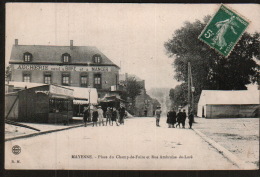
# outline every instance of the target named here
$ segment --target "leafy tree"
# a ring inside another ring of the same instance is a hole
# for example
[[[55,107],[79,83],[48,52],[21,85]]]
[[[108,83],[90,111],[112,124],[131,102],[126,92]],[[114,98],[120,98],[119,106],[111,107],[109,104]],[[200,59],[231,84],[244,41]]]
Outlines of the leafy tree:
[[[11,79],[11,73],[12,75],[11,67],[9,66],[7,66],[5,72],[5,77],[7,81],[10,81]]]
[[[180,81],[187,82],[188,78],[188,62],[190,62],[195,90],[195,103],[198,101],[201,90],[242,90],[246,89],[246,85],[251,83],[260,82],[259,77],[259,65],[255,62],[260,60],[259,58],[260,34],[258,33],[250,34],[245,32],[229,56],[226,58],[212,49],[206,44],[199,40],[198,37],[206,25],[210,18],[210,16],[206,16],[202,22],[198,20],[193,23],[185,22],[184,26],[177,30],[176,30],[171,39],[164,43],[168,56],[174,58],[173,65],[175,69],[175,79]],[[174,93],[180,88],[174,88],[177,89]]]
[[[170,90],[170,94],[169,95],[172,102],[172,106],[176,109],[180,106],[184,106],[188,103],[187,98],[188,87],[187,83],[182,83],[181,85],[177,85],[175,88]]]
[[[126,96],[130,98],[131,99],[133,110],[135,107],[135,101],[137,96],[141,94],[143,87],[142,88],[141,84],[138,83],[134,77],[129,77],[128,79],[127,77],[126,84]]]

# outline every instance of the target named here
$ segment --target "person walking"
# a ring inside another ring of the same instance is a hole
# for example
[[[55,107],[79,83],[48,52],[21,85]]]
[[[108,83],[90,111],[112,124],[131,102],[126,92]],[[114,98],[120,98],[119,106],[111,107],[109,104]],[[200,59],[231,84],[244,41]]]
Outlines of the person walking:
[[[112,111],[110,107],[107,107],[106,116],[106,126],[107,126],[108,121],[110,126],[111,125],[111,121]]]
[[[119,122],[120,124],[124,124],[124,119],[126,112],[125,113],[125,109],[121,104],[119,111],[119,115],[120,117]]]
[[[114,120],[116,124],[118,126],[119,126],[117,122],[118,116],[118,112],[114,106],[112,113],[111,119],[112,123],[112,127],[113,125]]]
[[[189,127],[191,130],[192,126],[192,125],[194,121],[194,115],[192,110],[191,109],[189,116],[188,115],[189,122],[189,126],[191,127]]]
[[[180,126],[182,118],[182,113],[180,108],[179,111],[177,114],[177,121],[176,128],[179,126],[180,129]]]
[[[173,114],[172,116],[173,111],[171,109],[167,114],[167,119],[166,123],[168,124],[168,128],[171,128],[173,123]]]
[[[183,109],[181,122],[182,124],[182,128],[185,128],[185,123],[187,116],[186,111],[185,113],[185,109]]]
[[[87,123],[90,116],[89,109],[86,107],[84,107],[83,114],[84,126],[87,127]]]
[[[160,106],[157,106],[157,109],[155,110],[156,124],[157,127],[160,127],[159,123],[160,121],[161,111],[162,113],[161,108]]]
[[[93,127],[94,127],[95,123],[97,127],[98,116],[98,112],[96,108],[94,106],[92,115]]]
[[[98,111],[98,116],[99,126],[101,126],[101,122],[103,127],[104,125],[104,114],[103,116],[104,113],[101,107],[102,106],[98,106],[97,113]]]

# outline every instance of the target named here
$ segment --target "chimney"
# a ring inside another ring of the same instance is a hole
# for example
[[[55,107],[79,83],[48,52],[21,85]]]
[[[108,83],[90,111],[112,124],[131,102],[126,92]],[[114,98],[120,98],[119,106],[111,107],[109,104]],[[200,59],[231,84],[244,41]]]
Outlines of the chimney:
[[[73,40],[70,40],[70,48],[72,51],[73,47]]]
[[[19,45],[18,44],[18,39],[15,39],[15,46]]]

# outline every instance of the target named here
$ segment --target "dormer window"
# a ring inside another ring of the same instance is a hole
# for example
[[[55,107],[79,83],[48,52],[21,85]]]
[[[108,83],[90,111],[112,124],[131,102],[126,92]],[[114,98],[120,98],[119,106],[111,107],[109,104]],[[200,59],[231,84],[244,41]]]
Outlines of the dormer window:
[[[102,59],[100,55],[97,54],[93,56],[93,62],[96,63],[101,63],[102,61]]]
[[[31,62],[32,60],[32,54],[28,52],[27,52],[25,53],[24,54],[24,62]]]
[[[65,63],[70,63],[70,59],[71,59],[70,55],[66,53],[67,54],[63,54],[62,57],[62,62]]]

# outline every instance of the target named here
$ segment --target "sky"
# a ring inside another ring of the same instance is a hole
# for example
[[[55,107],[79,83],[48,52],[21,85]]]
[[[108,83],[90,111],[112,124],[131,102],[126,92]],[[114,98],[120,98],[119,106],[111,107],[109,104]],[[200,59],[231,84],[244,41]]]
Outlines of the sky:
[[[205,15],[213,15],[218,9],[221,4],[115,4],[81,3],[6,3],[6,64],[8,64],[10,57],[11,49],[15,39],[19,39],[19,44],[24,45],[51,45],[68,46],[72,39],[75,46],[95,46],[116,64],[121,67],[120,73],[125,73],[134,74],[145,80],[146,85],[146,89],[155,88],[173,88],[179,83],[173,78],[174,74],[172,63],[174,59],[167,56],[164,46],[164,43],[171,38],[174,31],[182,27],[185,21],[193,22],[197,19],[201,21]],[[231,8],[249,20],[250,24],[246,31],[251,33],[260,31],[260,5],[254,4],[226,4]]]

